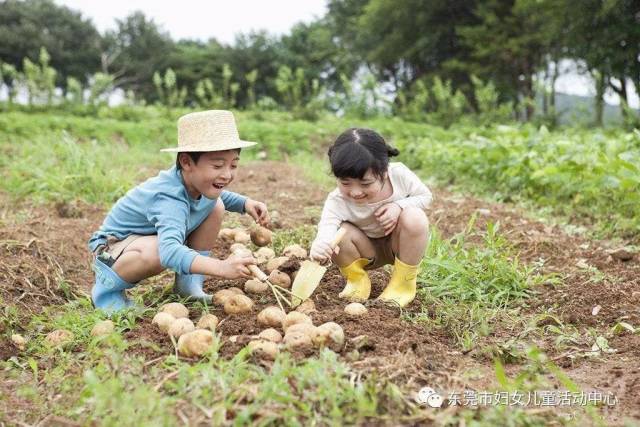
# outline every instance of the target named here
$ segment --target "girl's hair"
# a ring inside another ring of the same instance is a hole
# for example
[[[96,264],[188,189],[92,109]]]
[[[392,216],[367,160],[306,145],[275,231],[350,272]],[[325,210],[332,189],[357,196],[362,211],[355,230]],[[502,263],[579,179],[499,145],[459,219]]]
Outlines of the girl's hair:
[[[398,150],[388,145],[380,134],[370,129],[360,128],[350,128],[337,137],[333,145],[329,148],[328,153],[333,175],[338,178],[347,178],[362,179],[368,170],[371,169],[373,174],[381,180],[388,168],[389,158],[399,155]]]

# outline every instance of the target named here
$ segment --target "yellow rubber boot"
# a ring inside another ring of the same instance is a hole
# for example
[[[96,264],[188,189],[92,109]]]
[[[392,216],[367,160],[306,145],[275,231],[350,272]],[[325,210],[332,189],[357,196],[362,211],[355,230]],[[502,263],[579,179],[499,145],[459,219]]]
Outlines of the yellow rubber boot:
[[[363,301],[369,298],[371,290],[371,282],[367,273],[364,269],[365,266],[369,264],[370,260],[366,258],[359,258],[347,266],[339,268],[341,273],[347,280],[346,286],[339,295],[340,298],[344,298],[353,301]]]
[[[397,303],[400,307],[404,307],[411,303],[415,297],[416,293],[418,265],[409,265],[404,263],[397,258],[395,258],[394,266],[390,281],[384,291],[379,297],[381,301]]]

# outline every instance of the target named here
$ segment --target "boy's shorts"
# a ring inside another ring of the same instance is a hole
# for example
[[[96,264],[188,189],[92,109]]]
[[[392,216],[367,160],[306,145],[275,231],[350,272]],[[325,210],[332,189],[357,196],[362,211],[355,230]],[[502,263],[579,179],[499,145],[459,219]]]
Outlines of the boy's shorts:
[[[370,241],[374,247],[375,251],[375,256],[367,266],[365,266],[365,270],[369,270],[376,269],[389,264],[394,264],[395,260],[395,255],[392,249],[391,235],[390,235],[379,238],[369,238]]]
[[[109,267],[113,265],[129,245],[140,237],[145,237],[142,235],[131,234],[122,240],[118,240],[113,236],[107,236],[107,244],[98,246],[94,252],[94,256],[104,263]]]

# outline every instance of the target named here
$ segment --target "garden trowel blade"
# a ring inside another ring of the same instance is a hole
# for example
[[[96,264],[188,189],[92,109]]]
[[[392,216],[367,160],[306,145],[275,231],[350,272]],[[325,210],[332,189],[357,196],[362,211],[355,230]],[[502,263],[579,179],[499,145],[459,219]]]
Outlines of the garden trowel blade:
[[[292,287],[292,293],[295,297],[292,297],[292,306],[295,307],[305,300],[309,298],[315,290],[325,273],[327,268],[316,262],[306,260],[302,262],[301,267],[295,277]]]

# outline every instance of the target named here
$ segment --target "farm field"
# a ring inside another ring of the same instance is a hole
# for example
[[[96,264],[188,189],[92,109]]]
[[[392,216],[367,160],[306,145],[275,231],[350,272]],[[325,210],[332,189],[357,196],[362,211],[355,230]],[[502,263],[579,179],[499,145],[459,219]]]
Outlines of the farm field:
[[[345,281],[332,266],[312,298],[318,311],[310,315],[316,325],[333,320],[343,327],[346,345],[339,351],[281,352],[274,362],[252,357],[244,346],[262,329],[254,320],[259,310],[276,302],[270,295],[254,298],[256,306],[250,315],[229,316],[218,306],[188,305],[193,321],[207,311],[221,319],[211,351],[202,359],[178,356],[170,339],[150,322],[162,304],[179,300],[171,292],[173,272],[142,282],[130,293],[141,308],[113,318],[116,332],[104,337],[91,337],[90,330],[104,316],[94,311],[88,298],[92,277],[86,240],[102,221],[110,205],[130,187],[170,166],[174,159],[157,151],[175,141],[175,119],[179,114],[140,108],[134,111],[105,110],[99,118],[56,113],[5,112],[0,115],[0,257],[0,425],[118,425],[233,424],[279,425],[405,424],[468,425],[622,425],[640,417],[640,133],[615,130],[564,129],[553,131],[531,125],[487,126],[456,125],[448,129],[386,118],[355,120],[326,116],[315,122],[295,120],[285,113],[261,112],[237,113],[241,137],[263,143],[260,149],[243,151],[241,165],[232,190],[266,202],[279,216],[272,248],[279,254],[286,245],[297,243],[308,249],[323,202],[333,183],[326,170],[326,148],[345,127],[366,126],[377,130],[402,151],[400,159],[421,175],[434,192],[434,202],[428,213],[433,232],[419,277],[418,298],[404,311],[369,301],[364,317],[349,317],[337,296]],[[505,405],[486,398],[504,392],[533,396],[570,394],[584,398],[570,403]],[[457,393],[462,399],[484,395],[486,401],[434,408],[416,401],[416,394],[429,385],[449,401]],[[72,331],[73,340],[64,347],[46,346],[44,336],[57,328]],[[373,298],[381,292],[389,275],[385,268],[372,272]],[[232,286],[242,288],[243,282],[208,279],[204,290],[212,292]],[[225,226],[250,228],[249,218],[228,213]],[[227,257],[231,243],[221,240],[214,248],[215,256]],[[27,338],[22,348],[11,341],[13,333]],[[287,274],[297,269],[296,261],[285,266]]]

